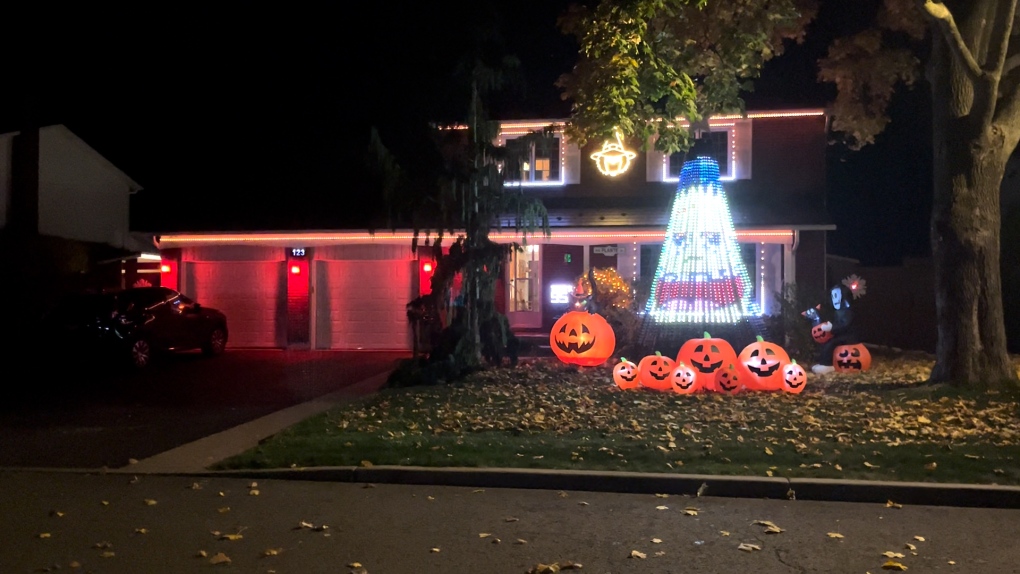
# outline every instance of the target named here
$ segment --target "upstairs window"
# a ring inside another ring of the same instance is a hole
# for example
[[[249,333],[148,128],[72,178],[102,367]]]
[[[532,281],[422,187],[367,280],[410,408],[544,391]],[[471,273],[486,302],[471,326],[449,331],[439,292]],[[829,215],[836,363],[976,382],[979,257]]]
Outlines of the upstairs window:
[[[526,138],[507,136],[506,143],[508,159],[504,167],[505,184],[510,185],[530,186],[551,185],[563,185],[561,165],[561,138],[557,135],[543,138]]]
[[[733,148],[731,144],[731,129],[723,128],[718,131],[704,132],[686,153],[682,152],[671,154],[668,158],[667,167],[668,171],[665,175],[664,181],[678,181],[682,167],[686,160],[698,157],[708,157],[718,162],[721,180],[734,179],[731,167]]]

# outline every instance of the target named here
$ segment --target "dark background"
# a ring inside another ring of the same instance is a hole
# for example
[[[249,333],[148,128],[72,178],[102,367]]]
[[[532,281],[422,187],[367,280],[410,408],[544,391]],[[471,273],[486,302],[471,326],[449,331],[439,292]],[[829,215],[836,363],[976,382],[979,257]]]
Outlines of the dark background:
[[[362,160],[370,126],[378,126],[386,144],[402,155],[413,156],[427,122],[463,119],[468,96],[450,79],[478,21],[493,20],[511,52],[521,59],[523,82],[490,105],[493,118],[567,118],[570,109],[552,82],[571,68],[577,50],[572,38],[560,34],[555,21],[569,3],[565,0],[512,2],[491,0],[465,8],[459,3],[363,4],[354,12],[230,4],[212,8],[169,5],[120,10],[90,6],[0,10],[6,84],[0,91],[0,131],[16,130],[26,122],[63,123],[145,188],[133,200],[133,227],[139,230],[329,228],[356,223],[378,206],[378,198],[364,196],[353,173]],[[877,144],[857,153],[832,145],[828,205],[838,230],[830,234],[830,253],[861,259],[864,264],[890,264],[928,253],[927,222],[931,199],[931,148],[926,87],[898,94],[890,127]],[[824,106],[834,97],[833,87],[816,83],[816,60],[824,54],[830,38],[863,22],[871,2],[826,1],[805,42],[769,63],[754,92],[747,95],[748,109]]]

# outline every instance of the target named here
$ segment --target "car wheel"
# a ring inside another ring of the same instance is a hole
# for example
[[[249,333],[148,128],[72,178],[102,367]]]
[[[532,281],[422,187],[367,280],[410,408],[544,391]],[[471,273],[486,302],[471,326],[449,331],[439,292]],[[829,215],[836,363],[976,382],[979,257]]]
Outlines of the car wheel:
[[[203,353],[208,356],[212,356],[222,354],[225,348],[227,336],[225,330],[221,328],[215,328],[210,334],[209,339],[205,345],[202,348]]]
[[[143,338],[139,338],[132,343],[130,349],[130,359],[132,366],[139,369],[147,367],[150,363],[152,359],[152,350],[151,346],[147,340]]]

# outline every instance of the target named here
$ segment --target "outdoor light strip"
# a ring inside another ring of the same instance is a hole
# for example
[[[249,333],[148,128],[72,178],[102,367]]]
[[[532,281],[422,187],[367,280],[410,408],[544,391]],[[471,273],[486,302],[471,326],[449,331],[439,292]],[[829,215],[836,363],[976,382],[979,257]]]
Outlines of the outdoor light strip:
[[[408,231],[389,234],[370,234],[362,232],[270,233],[252,232],[247,234],[230,233],[226,234],[167,234],[159,236],[156,243],[160,249],[190,245],[239,244],[254,244],[309,245],[313,243],[327,244],[362,243],[387,243],[410,242],[414,235]],[[640,231],[582,232],[553,230],[548,239],[538,234],[528,237],[529,242],[550,242],[558,240],[577,240],[592,239],[603,240],[607,243],[634,242],[639,240],[643,242],[661,242],[665,236],[665,231]],[[743,242],[757,242],[766,237],[768,243],[792,243],[794,236],[794,230],[750,230],[736,231],[737,239]],[[499,242],[520,241],[522,236],[513,233],[495,232],[490,234],[490,239]],[[426,235],[420,234],[419,241],[424,241]],[[457,237],[456,233],[445,237]]]

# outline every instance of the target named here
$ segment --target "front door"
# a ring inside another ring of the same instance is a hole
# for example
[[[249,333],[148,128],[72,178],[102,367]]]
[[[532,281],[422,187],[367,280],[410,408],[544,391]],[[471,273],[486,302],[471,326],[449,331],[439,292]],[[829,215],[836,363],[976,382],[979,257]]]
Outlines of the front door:
[[[507,311],[507,316],[511,329],[536,329],[541,327],[542,320],[541,305],[541,248],[537,245],[528,245],[521,251],[513,251],[511,258],[511,263],[508,270],[508,289],[509,293]]]
[[[574,290],[578,279],[584,272],[584,254],[586,247],[578,245],[543,245],[542,276],[542,285],[540,289],[542,296],[542,329],[550,329],[557,319],[570,309],[573,299],[569,296]]]

